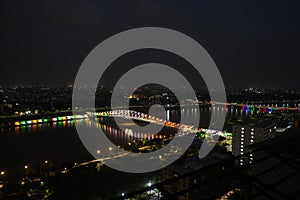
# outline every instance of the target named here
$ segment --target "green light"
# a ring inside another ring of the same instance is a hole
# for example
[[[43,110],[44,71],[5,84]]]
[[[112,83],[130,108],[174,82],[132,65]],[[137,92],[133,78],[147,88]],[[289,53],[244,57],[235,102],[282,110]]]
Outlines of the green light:
[[[26,125],[26,121],[21,121],[22,126],[23,125]]]
[[[48,122],[48,119],[44,119],[43,122]]]
[[[251,105],[249,105],[249,107],[250,111],[254,111],[255,109],[255,107]]]
[[[61,121],[62,119],[62,117],[58,117],[58,120]]]

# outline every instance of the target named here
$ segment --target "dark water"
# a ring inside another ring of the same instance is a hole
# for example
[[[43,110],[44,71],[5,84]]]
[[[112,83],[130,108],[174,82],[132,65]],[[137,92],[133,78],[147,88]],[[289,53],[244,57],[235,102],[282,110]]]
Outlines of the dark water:
[[[91,125],[91,120],[78,120],[76,121],[69,121],[26,126],[6,128],[0,131],[0,170],[6,170],[8,175],[18,173],[18,171],[22,171],[25,165],[33,166],[41,164],[46,160],[50,162],[61,163],[65,163],[71,161],[76,161],[84,159],[82,158],[91,159],[92,158],[81,142],[77,134],[74,123]],[[200,126],[204,127],[208,125],[211,113],[214,112],[227,112],[229,117],[246,115],[248,114],[238,109],[226,109],[225,107],[221,107],[215,110],[209,107],[204,107],[196,109],[195,107],[186,107],[181,109],[181,112],[189,117],[194,117],[196,112],[200,112]],[[123,144],[129,142],[134,139],[134,137],[130,137],[112,123],[110,119],[102,117],[100,125],[98,124],[111,140],[117,145]],[[138,136],[139,132],[135,131],[136,124],[129,119],[127,123],[126,120],[123,125],[129,130],[132,130],[133,136]],[[175,110],[171,110],[166,113],[168,119],[174,121],[178,121],[179,117],[179,112]]]

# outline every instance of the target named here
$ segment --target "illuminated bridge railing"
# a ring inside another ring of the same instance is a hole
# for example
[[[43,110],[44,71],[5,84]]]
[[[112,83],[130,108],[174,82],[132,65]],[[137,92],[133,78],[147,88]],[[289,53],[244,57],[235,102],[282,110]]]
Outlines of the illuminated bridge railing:
[[[94,114],[94,115],[98,117],[115,117],[128,118],[146,122],[148,122],[168,127],[175,128],[190,132],[203,133],[211,135],[215,134],[226,138],[231,138],[232,134],[224,131],[220,131],[202,128],[197,129],[194,126],[177,123],[155,117],[141,112],[128,110],[112,110],[114,111],[98,112]]]

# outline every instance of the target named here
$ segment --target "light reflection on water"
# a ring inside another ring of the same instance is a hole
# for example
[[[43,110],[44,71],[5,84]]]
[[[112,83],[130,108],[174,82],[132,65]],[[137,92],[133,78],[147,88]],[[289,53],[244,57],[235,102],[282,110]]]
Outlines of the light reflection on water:
[[[174,134],[177,131],[173,129],[168,129],[158,134],[153,135],[148,138],[150,134],[135,130],[138,126],[134,123],[132,121],[126,120],[120,124],[124,129],[124,130],[119,129],[113,122],[112,118],[104,117],[99,119],[101,123],[96,123],[91,120],[76,120],[60,121],[52,123],[33,124],[26,126],[19,126],[0,129],[0,151],[1,155],[0,164],[0,168],[7,169],[13,169],[20,170],[22,165],[30,163],[35,164],[43,163],[45,159],[63,163],[67,160],[79,160],[89,156],[89,154],[84,147],[80,140],[75,128],[75,123],[79,125],[95,126],[102,129],[109,139],[117,145],[127,144],[127,143],[141,138],[143,139],[147,138],[151,140]],[[208,107],[194,108],[183,107],[180,111],[188,117],[192,117],[195,113],[200,112],[200,126],[208,125],[211,112],[227,112],[229,116],[234,116],[247,115],[246,111],[241,113],[240,109],[228,109],[224,107],[213,109]],[[172,122],[179,119],[179,112],[175,110],[169,110],[169,116]]]
[[[151,137],[149,133],[144,133],[134,130],[138,126],[134,122],[126,120],[120,124],[126,130],[122,130],[117,126],[115,125],[113,119],[109,117],[102,117],[98,119],[98,123],[95,123],[93,120],[89,119],[72,120],[55,122],[49,123],[37,124],[25,126],[17,126],[8,130],[4,130],[4,132],[11,132],[17,134],[42,132],[46,129],[52,129],[54,130],[59,128],[72,127],[74,128],[75,124],[78,125],[85,125],[85,126],[101,128],[108,138],[112,140],[116,143],[124,144],[140,138],[146,139],[148,134],[148,139],[153,139],[158,138],[164,135],[162,132],[156,135],[152,135],[156,133],[152,133]],[[196,114],[200,112],[200,120],[199,127],[207,127],[209,123],[211,114],[214,113],[219,114],[217,113],[226,112],[228,117],[237,117],[246,116],[253,113],[253,111],[245,110],[238,108],[232,107],[228,108],[224,106],[220,106],[218,107],[204,107],[196,108],[190,107],[181,109],[182,114],[188,119],[193,118]],[[173,121],[177,122],[180,121],[180,113],[176,110],[167,110],[166,117]],[[172,134],[175,131],[169,131],[168,134]]]

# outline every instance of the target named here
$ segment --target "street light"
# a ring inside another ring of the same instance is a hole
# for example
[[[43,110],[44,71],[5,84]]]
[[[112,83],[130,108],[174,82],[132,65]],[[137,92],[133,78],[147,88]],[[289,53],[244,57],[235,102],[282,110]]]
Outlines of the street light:
[[[28,169],[28,165],[26,165],[25,164],[24,169]]]
[[[1,173],[0,173],[2,176],[5,175],[5,171],[1,171]]]

